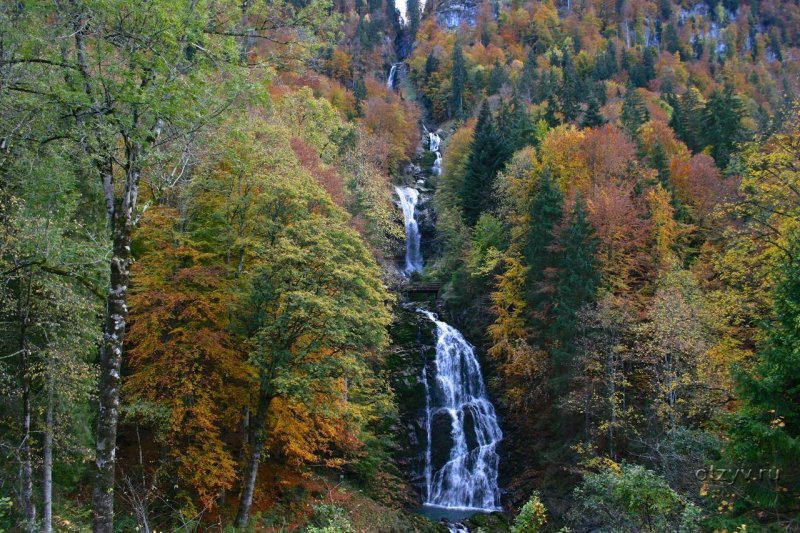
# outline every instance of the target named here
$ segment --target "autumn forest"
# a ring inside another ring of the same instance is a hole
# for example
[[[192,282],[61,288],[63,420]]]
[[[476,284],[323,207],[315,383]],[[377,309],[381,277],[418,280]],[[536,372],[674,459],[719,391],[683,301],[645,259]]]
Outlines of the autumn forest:
[[[800,532],[800,4],[793,0],[7,0],[0,3],[0,531],[19,532],[563,532]]]

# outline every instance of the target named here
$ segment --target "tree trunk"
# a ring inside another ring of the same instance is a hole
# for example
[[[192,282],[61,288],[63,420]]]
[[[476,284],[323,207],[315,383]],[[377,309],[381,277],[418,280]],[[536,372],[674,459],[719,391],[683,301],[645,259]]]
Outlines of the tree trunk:
[[[32,269],[28,266],[27,273],[27,283],[24,296],[20,295],[18,302],[18,316],[20,320],[20,357],[19,372],[22,391],[22,444],[20,448],[20,455],[21,467],[20,478],[21,488],[20,492],[21,504],[24,514],[24,531],[31,532],[35,531],[36,511],[33,495],[33,481],[31,443],[32,410],[31,405],[31,382],[29,368],[29,358],[30,354],[28,345],[27,328],[29,320],[30,304],[32,288]]]
[[[271,397],[262,391],[259,396],[259,401],[258,410],[254,426],[254,437],[251,447],[250,454],[243,477],[243,487],[239,504],[236,521],[237,528],[243,528],[247,526],[257,480],[257,476],[261,458],[266,438],[266,428],[267,412],[271,401]]]
[[[41,529],[42,533],[52,533],[52,478],[53,456],[54,409],[54,381],[55,379],[53,366],[51,358],[48,371],[48,379],[47,402],[45,426],[43,441],[43,483],[42,487],[43,497],[43,512]]]
[[[28,371],[28,358],[27,347],[22,351],[22,360],[23,386],[22,397],[23,409],[22,418],[23,442],[21,448],[21,496],[25,519],[24,530],[28,532],[35,532],[36,510],[33,498],[33,480],[31,447],[30,442],[32,437],[31,432],[32,415],[30,398],[31,394],[30,379]]]
[[[132,215],[134,210],[138,188],[138,174],[127,176],[125,193],[115,204],[112,220],[113,253],[110,266],[110,283],[106,306],[103,341],[100,354],[99,406],[96,441],[96,466],[92,499],[94,512],[93,529],[94,533],[113,533],[113,512],[117,427],[119,415],[120,370],[122,361],[124,337],[128,312],[126,303],[130,272],[131,252],[130,248],[133,223]]]

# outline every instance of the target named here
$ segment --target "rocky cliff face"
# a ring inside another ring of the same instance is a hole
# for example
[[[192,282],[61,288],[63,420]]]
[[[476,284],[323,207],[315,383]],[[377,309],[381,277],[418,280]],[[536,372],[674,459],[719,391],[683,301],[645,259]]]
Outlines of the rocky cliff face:
[[[477,0],[444,0],[435,6],[435,16],[438,23],[442,26],[453,29],[459,27],[463,22],[473,27],[476,23],[479,6]]]
[[[406,301],[404,305],[398,305],[395,311],[395,321],[391,328],[391,333],[394,345],[386,360],[390,369],[390,379],[400,410],[402,428],[398,428],[398,448],[395,459],[399,467],[406,472],[412,484],[417,490],[418,503],[421,503],[425,485],[424,474],[426,441],[425,410],[426,395],[424,378],[426,369],[435,358],[435,339],[431,323],[414,310],[417,305],[430,305],[434,302],[414,302]]]

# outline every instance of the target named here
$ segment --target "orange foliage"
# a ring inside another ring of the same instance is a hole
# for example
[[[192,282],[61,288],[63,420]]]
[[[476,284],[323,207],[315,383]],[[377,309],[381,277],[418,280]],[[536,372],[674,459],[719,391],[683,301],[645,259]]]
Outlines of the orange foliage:
[[[301,139],[295,137],[290,140],[291,146],[300,163],[326,191],[333,201],[339,206],[344,207],[348,199],[343,178],[335,169],[323,163],[316,149],[306,143]]]
[[[585,130],[585,136],[582,143],[582,155],[585,160],[594,183],[605,181],[608,178],[621,177],[635,157],[636,153],[636,148],[630,140],[628,136],[613,125],[609,123],[599,128]]]
[[[125,380],[124,389],[128,399],[148,405],[167,407],[168,417],[156,430],[161,435],[167,452],[175,462],[179,479],[195,489],[202,504],[212,508],[219,493],[232,487],[236,477],[236,463],[223,439],[224,434],[235,431],[240,406],[245,403],[245,388],[251,377],[244,361],[244,355],[236,338],[229,333],[228,323],[230,296],[225,272],[221,267],[205,263],[206,257],[189,245],[174,244],[173,226],[177,217],[173,210],[156,206],[145,214],[137,237],[149,247],[141,253],[133,267],[130,324],[126,340],[129,345],[128,362],[132,374]]]
[[[599,243],[597,256],[604,281],[612,291],[618,294],[627,291],[641,279],[647,266],[646,239],[649,234],[646,207],[636,198],[634,182],[610,181],[595,185],[588,200],[589,219],[595,229]]]

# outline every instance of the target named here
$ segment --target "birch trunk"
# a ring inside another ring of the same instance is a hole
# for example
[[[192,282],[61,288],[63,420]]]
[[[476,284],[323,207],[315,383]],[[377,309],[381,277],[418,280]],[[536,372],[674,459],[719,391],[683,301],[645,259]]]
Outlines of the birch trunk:
[[[20,476],[20,492],[21,504],[24,514],[24,531],[35,532],[36,514],[36,509],[33,497],[33,480],[31,442],[31,426],[32,422],[30,364],[29,358],[30,354],[28,344],[27,329],[29,321],[30,304],[32,288],[32,269],[28,266],[27,273],[27,283],[24,296],[21,295],[18,301],[18,314],[20,321],[20,364],[19,368],[22,391],[22,443],[20,450],[21,471]]]
[[[111,217],[113,252],[110,264],[110,283],[107,297],[103,340],[100,356],[99,406],[96,441],[96,453],[94,482],[92,499],[94,512],[93,529],[94,533],[113,533],[113,514],[117,431],[119,412],[120,372],[128,310],[126,305],[130,274],[131,254],[131,238],[134,220],[133,215],[137,202],[139,175],[138,170],[132,170],[137,160],[135,153],[128,152],[129,165],[125,181],[125,190],[121,197],[114,198],[114,209]],[[106,189],[106,197],[113,197],[114,191]]]
[[[250,454],[243,477],[243,486],[235,525],[239,528],[243,528],[248,525],[250,511],[252,506],[258,471],[264,446],[266,439],[266,427],[267,413],[271,400],[270,396],[262,392],[260,395],[257,415],[254,424],[254,437],[251,447]]]
[[[54,381],[55,379],[53,366],[51,361],[49,366],[47,392],[47,402],[45,426],[43,441],[43,483],[42,487],[43,499],[42,523],[41,528],[42,533],[52,533],[52,478],[53,456],[54,409]]]

